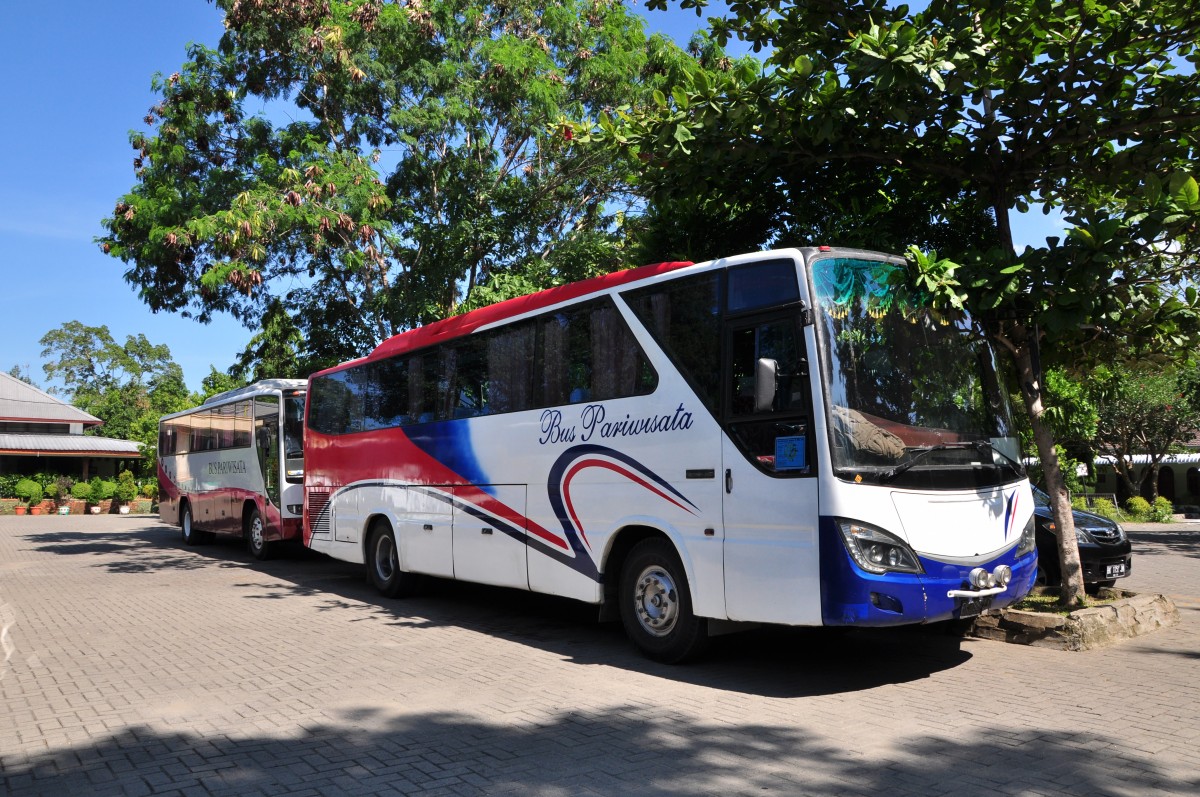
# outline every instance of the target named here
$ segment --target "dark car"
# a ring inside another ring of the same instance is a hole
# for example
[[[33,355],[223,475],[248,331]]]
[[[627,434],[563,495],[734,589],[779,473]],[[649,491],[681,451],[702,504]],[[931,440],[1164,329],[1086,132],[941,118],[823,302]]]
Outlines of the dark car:
[[[1130,575],[1132,566],[1131,543],[1121,525],[1106,518],[1081,510],[1074,510],[1073,515],[1085,585],[1091,588],[1112,586],[1116,579]],[[1039,569],[1037,581],[1039,585],[1056,586],[1061,583],[1057,538],[1048,495],[1033,486],[1034,508]]]

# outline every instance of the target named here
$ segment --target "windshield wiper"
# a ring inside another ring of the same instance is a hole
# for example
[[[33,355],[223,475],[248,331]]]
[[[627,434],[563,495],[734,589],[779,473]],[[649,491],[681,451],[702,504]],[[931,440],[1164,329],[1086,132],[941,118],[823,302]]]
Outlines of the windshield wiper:
[[[1019,475],[1024,472],[1022,463],[1008,455],[996,447],[988,440],[978,440],[973,443],[981,452],[989,452],[997,455],[1008,464],[1011,469],[1015,474]]]
[[[971,448],[978,448],[978,443],[982,442],[990,449],[990,444],[985,441],[975,441],[964,443],[960,442],[950,443],[939,443],[919,450],[908,460],[880,474],[880,483],[888,483],[914,466],[919,462],[935,451],[964,449]]]

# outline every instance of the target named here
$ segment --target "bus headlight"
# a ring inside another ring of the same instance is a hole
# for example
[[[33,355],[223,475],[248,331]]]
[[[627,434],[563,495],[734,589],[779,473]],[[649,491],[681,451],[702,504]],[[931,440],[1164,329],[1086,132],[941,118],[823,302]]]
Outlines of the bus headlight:
[[[1036,540],[1035,521],[1034,516],[1031,515],[1023,530],[1020,542],[1016,550],[1016,556],[1019,557],[1027,554],[1036,549]]]
[[[923,573],[923,570],[915,554],[906,544],[893,535],[875,527],[851,520],[835,519],[847,550],[858,566],[869,572],[879,574],[887,572]]]

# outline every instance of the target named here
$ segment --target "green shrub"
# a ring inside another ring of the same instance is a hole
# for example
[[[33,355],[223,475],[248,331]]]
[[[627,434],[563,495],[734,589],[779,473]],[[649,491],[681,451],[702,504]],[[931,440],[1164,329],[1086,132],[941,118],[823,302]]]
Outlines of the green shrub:
[[[81,481],[73,485],[71,491],[71,495],[78,500],[87,501],[91,500],[92,489],[90,483]]]
[[[1171,522],[1174,518],[1174,508],[1172,502],[1163,496],[1158,496],[1155,501],[1149,512],[1149,521],[1164,523]]]
[[[34,505],[42,501],[44,493],[41,485],[31,479],[26,478],[20,480],[15,486],[14,490],[16,497],[21,499],[30,505]]]
[[[137,486],[131,471],[125,470],[120,473],[113,496],[115,500],[122,504],[127,504],[136,498],[137,494]]]
[[[1117,521],[1124,519],[1112,501],[1104,498],[1096,498],[1093,503],[1090,510],[1093,513],[1112,520]]]
[[[91,490],[91,501],[98,504],[102,501],[112,499],[116,486],[115,482],[108,481],[96,476],[91,479],[89,483]]]
[[[17,498],[14,489],[16,485],[23,477],[16,474],[9,474],[5,475],[0,475],[0,498]]]
[[[158,484],[155,482],[148,482],[142,486],[141,491],[142,496],[149,499],[153,499],[157,498],[159,490]]]
[[[1144,521],[1148,520],[1151,511],[1151,507],[1148,501],[1140,496],[1135,496],[1128,499],[1125,504],[1126,512],[1130,515],[1132,519],[1139,521]]]
[[[1071,505],[1074,510],[1079,510],[1088,511],[1089,509],[1086,498],[1080,496],[1072,499],[1071,501]]]

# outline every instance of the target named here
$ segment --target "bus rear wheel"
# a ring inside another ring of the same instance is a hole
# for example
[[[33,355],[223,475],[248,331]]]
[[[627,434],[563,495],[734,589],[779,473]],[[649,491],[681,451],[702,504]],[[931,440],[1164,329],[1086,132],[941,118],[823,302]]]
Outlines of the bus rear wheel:
[[[618,602],[623,625],[628,636],[647,658],[666,663],[679,663],[700,653],[708,644],[706,621],[695,616],[692,610],[689,589],[683,567],[672,545],[662,538],[651,538],[638,543],[631,551],[622,568]]]
[[[397,544],[394,532],[386,521],[377,521],[372,526],[369,536],[367,566],[370,580],[380,594],[388,598],[405,597],[414,594],[419,586],[420,575],[400,570]]]
[[[201,544],[208,541],[208,537],[207,533],[199,530],[194,526],[192,509],[190,503],[185,502],[182,507],[180,517],[181,536],[183,541],[186,545],[193,546]]]
[[[246,522],[245,534],[248,550],[255,558],[264,561],[270,558],[272,553],[272,544],[265,539],[265,526],[260,511],[256,508],[251,510]]]

